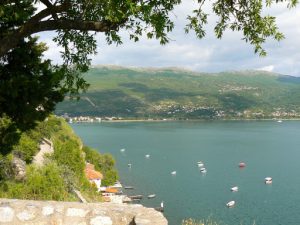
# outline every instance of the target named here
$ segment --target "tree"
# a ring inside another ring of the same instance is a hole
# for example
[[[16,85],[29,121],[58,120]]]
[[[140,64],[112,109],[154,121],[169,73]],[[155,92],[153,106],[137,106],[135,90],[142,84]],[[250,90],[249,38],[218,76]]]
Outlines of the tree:
[[[90,64],[89,54],[96,54],[96,46],[95,33],[100,32],[105,33],[107,44],[122,44],[120,30],[126,30],[133,41],[138,41],[142,35],[146,35],[149,39],[154,38],[158,39],[162,45],[170,41],[167,35],[174,27],[174,23],[169,16],[176,5],[183,4],[180,0],[45,0],[1,0],[0,5],[0,117],[7,116],[13,121],[12,127],[23,130],[33,127],[36,120],[43,120],[54,108],[56,103],[62,100],[67,93],[76,94],[81,90],[85,90],[88,85],[79,73],[87,71]],[[262,46],[268,36],[280,41],[284,36],[278,30],[273,16],[261,16],[264,5],[269,6],[274,3],[287,2],[289,7],[295,7],[298,0],[213,0],[212,5],[213,12],[220,18],[215,27],[216,36],[220,39],[226,29],[243,32],[244,40],[253,44],[256,53],[263,55],[267,54]],[[58,45],[63,47],[62,57],[64,61],[63,65],[59,66],[52,65],[50,61],[42,59],[43,53],[46,49],[45,45],[37,43],[37,39],[32,35],[46,31],[57,31],[54,40]],[[195,31],[197,37],[201,38],[205,36],[204,26],[207,22],[208,14],[201,9],[206,0],[197,0],[198,5],[187,19],[187,24],[185,28],[185,32]],[[36,6],[37,3],[42,4],[45,8],[39,11]]]

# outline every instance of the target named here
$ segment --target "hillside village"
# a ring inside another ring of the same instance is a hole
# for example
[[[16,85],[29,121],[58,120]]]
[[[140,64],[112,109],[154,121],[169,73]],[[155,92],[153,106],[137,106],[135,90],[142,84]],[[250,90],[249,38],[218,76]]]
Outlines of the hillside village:
[[[92,84],[90,90],[82,95],[79,101],[68,98],[57,106],[55,113],[66,118],[72,122],[92,122],[126,120],[185,120],[198,119],[202,120],[221,119],[300,119],[300,86],[297,78],[258,71],[229,72],[217,74],[204,74],[181,70],[170,69],[150,70],[144,69],[142,70],[118,67],[118,68],[97,67],[90,70],[86,75],[86,79]]]

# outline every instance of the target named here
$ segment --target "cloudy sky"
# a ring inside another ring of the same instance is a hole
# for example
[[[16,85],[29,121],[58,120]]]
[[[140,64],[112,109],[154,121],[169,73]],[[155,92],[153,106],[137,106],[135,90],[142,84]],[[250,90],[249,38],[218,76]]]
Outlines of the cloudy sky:
[[[139,42],[135,43],[127,38],[126,32],[122,35],[124,44],[120,46],[107,45],[102,34],[97,35],[98,45],[98,54],[92,57],[94,65],[104,64],[139,67],[179,67],[202,72],[215,72],[233,70],[260,69],[289,75],[300,76],[300,5],[296,8],[290,10],[286,8],[286,4],[273,5],[272,9],[266,9],[266,13],[276,16],[278,26],[286,37],[283,41],[279,42],[270,39],[264,46],[268,53],[267,57],[260,57],[254,53],[253,47],[241,40],[241,34],[227,31],[221,40],[214,37],[213,29],[216,19],[213,15],[210,16],[206,31],[206,38],[198,40],[193,33],[185,34],[183,29],[186,22],[185,19],[193,4],[191,0],[185,0],[183,4],[175,10],[173,14],[176,27],[173,32],[169,35],[172,41],[165,46],[161,46],[158,41],[154,40],[143,39]],[[59,50],[51,40],[55,33],[47,32],[40,34],[41,40],[47,42],[50,48],[45,55],[56,63],[60,63]],[[209,10],[210,6],[205,6]]]

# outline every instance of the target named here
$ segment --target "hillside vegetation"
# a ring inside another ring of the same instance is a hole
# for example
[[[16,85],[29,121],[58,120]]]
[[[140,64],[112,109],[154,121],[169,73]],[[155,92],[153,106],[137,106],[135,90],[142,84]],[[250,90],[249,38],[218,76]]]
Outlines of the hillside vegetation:
[[[156,119],[168,118],[177,119],[218,119],[247,118],[293,118],[300,117],[300,78],[259,71],[226,72],[215,74],[207,74],[175,69],[134,69],[118,67],[103,67],[92,68],[85,76],[87,80],[91,85],[88,92],[82,94],[79,101],[68,98],[57,106],[56,113],[60,115],[67,113],[71,116],[81,116],[118,117],[130,119],[138,118],[143,119],[151,118]]]
[[[94,163],[96,168],[104,175],[103,183],[107,185],[113,184],[116,180],[118,175],[114,167],[115,162],[111,155],[107,154],[100,154],[95,150],[83,145],[81,141],[74,133],[71,127],[66,123],[64,119],[51,116],[46,120],[38,124],[36,128],[21,134],[21,138],[18,144],[13,147],[13,151],[7,154],[0,154],[0,198],[11,198],[26,199],[49,200],[79,201],[73,190],[79,190],[88,201],[101,201],[101,196],[96,190],[95,186],[91,185],[85,176],[84,168],[86,162]],[[52,141],[54,148],[53,154],[47,156],[44,164],[40,166],[33,164],[33,159],[39,150],[39,145],[43,137]],[[17,158],[26,162],[25,166],[26,176],[21,179],[17,179],[14,170],[12,161]]]

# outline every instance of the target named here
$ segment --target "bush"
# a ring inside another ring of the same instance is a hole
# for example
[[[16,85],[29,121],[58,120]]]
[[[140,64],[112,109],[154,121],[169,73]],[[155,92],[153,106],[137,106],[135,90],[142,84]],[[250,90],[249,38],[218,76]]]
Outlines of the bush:
[[[0,197],[13,198],[25,199],[42,200],[59,200],[63,201],[70,200],[74,200],[74,198],[71,194],[67,192],[63,178],[61,176],[61,172],[59,167],[55,163],[51,163],[41,168],[38,168],[34,166],[29,166],[27,169],[27,177],[26,181],[20,183],[11,181],[2,182],[0,187]]]
[[[95,169],[99,171],[103,174],[104,178],[101,183],[105,186],[108,186],[114,184],[118,178],[118,173],[115,168],[115,161],[112,155],[110,154],[102,154],[91,148],[84,145],[83,150],[86,155],[85,154],[86,161],[90,163],[95,165]]]
[[[36,141],[29,136],[25,133],[24,132],[21,136],[21,137],[18,144],[14,146],[13,154],[17,155],[27,163],[30,163],[35,155],[39,150],[37,141]]]
[[[59,165],[64,165],[68,167],[69,169],[75,173],[75,175],[81,178],[84,177],[84,173],[85,163],[82,153],[77,143],[71,140],[65,143],[57,142],[54,143],[55,149],[53,156],[53,158],[57,163]]]

